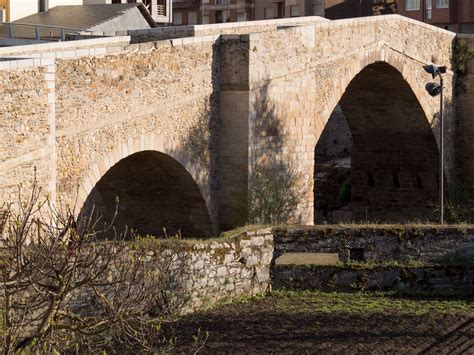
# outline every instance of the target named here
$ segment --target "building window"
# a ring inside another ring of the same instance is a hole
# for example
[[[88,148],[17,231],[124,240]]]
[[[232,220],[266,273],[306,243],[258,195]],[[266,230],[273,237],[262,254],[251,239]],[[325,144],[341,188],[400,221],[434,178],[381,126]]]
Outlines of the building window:
[[[373,175],[370,173],[368,173],[368,178],[367,183],[369,187],[374,188],[375,186],[375,181]]]
[[[239,22],[246,21],[248,20],[247,15],[248,14],[244,12],[242,13],[238,13],[237,16],[237,21]]]
[[[182,14],[178,12],[174,12],[173,15],[173,24],[176,25],[182,25]]]
[[[405,3],[405,10],[407,11],[411,11],[420,10],[420,0],[406,0]]]
[[[439,9],[445,8],[449,8],[449,0],[436,0],[436,7]]]
[[[264,10],[264,18],[267,19],[273,19],[274,17],[274,8],[272,7],[266,7]]]
[[[395,171],[392,175],[394,187],[397,189],[401,188],[400,187],[400,181],[397,173]]]
[[[193,25],[197,24],[197,13],[195,12],[189,12],[188,15],[188,23],[189,25]]]
[[[277,16],[278,18],[282,18],[285,17],[285,8],[284,3],[277,3]]]
[[[209,15],[202,15],[202,24],[209,24]]]
[[[429,20],[432,19],[432,0],[425,0],[425,18]]]
[[[416,181],[418,189],[423,189],[423,185],[422,178],[419,176],[417,176],[416,179]]]
[[[300,16],[300,6],[298,5],[291,5],[290,8],[290,16],[292,17],[296,17]]]
[[[312,8],[312,15],[315,16],[324,16],[323,8],[322,5],[314,5],[313,3]]]
[[[215,15],[216,21],[214,22],[219,23],[225,23],[230,22],[230,11],[226,10],[222,10],[224,11],[216,11]]]

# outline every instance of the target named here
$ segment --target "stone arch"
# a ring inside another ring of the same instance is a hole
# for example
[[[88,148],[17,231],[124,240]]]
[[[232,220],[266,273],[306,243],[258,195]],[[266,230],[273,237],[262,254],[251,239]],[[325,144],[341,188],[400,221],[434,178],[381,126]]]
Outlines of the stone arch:
[[[186,152],[177,144],[165,141],[159,136],[152,134],[146,134],[136,138],[131,138],[126,142],[121,142],[115,146],[114,150],[105,155],[92,166],[80,186],[76,205],[81,208],[75,213],[84,212],[90,209],[93,204],[103,204],[98,193],[98,187],[104,189],[106,185],[117,185],[123,191],[124,187],[119,180],[125,179],[121,181],[133,185],[133,181],[127,178],[126,174],[131,172],[132,179],[141,179],[140,185],[145,189],[137,192],[142,195],[147,193],[147,188],[153,190],[141,200],[148,208],[153,209],[157,212],[144,219],[130,223],[130,219],[117,217],[117,224],[124,226],[133,227],[142,234],[152,234],[159,235],[163,234],[163,228],[167,229],[168,234],[180,232],[185,237],[208,237],[214,234],[216,222],[212,215],[211,198],[208,173],[190,160]],[[164,220],[160,220],[158,200],[153,201],[153,197],[157,195],[163,195],[167,199],[159,202],[167,206],[168,212]],[[121,207],[125,201],[121,200],[119,204],[119,215]],[[125,209],[129,208],[128,214],[133,207],[129,205]],[[168,190],[172,191],[178,195],[169,194]],[[112,191],[107,191],[108,200]],[[164,183],[170,185],[164,186],[157,186]],[[129,191],[127,199],[131,197],[131,192]],[[182,209],[173,211],[173,207]],[[107,202],[109,210],[111,201]],[[175,212],[176,220],[172,219]],[[135,208],[137,213],[141,208]],[[139,170],[143,167],[148,169]]]
[[[436,106],[431,104],[419,82],[416,81],[417,75],[409,62],[402,61],[390,49],[380,48],[368,54],[342,74],[339,87],[328,103],[322,118],[326,128],[332,110],[339,104],[346,117],[352,135],[353,147],[351,156],[352,220],[359,221],[366,220],[403,222],[433,218],[433,213],[438,195],[438,148],[434,132],[433,120],[436,114],[431,107]]]
[[[382,62],[387,64],[396,69],[407,83],[420,104],[424,112],[429,123],[431,124],[436,113],[433,107],[438,107],[426,93],[424,87],[424,83],[430,79],[423,70],[421,65],[429,63],[421,63],[415,59],[411,59],[402,55],[397,51],[382,42],[374,49],[368,50],[358,58],[353,58],[351,66],[341,66],[341,73],[337,80],[338,84],[333,90],[333,94],[320,112],[320,118],[325,126],[331,114],[339,103],[347,88],[354,78],[367,67],[378,62]],[[414,61],[418,68],[418,72],[424,74],[424,81],[421,83],[417,82],[417,73],[412,66]]]

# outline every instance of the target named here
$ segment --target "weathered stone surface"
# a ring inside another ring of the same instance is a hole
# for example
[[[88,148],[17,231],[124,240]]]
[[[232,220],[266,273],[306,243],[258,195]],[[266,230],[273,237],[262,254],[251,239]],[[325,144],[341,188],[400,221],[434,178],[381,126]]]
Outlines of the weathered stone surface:
[[[362,261],[384,262],[388,260],[399,260],[403,261],[414,260],[434,262],[447,257],[460,257],[472,255],[474,247],[474,229],[461,227],[406,227],[402,226],[372,227],[360,227],[317,226],[313,227],[278,229],[274,229],[275,257],[277,257],[285,253],[338,253],[341,261],[351,261],[351,251],[357,250]]]
[[[39,180],[55,201],[60,199],[80,210],[90,196],[98,206],[106,195],[104,187],[95,194],[94,186],[121,160],[149,151],[159,152],[184,168],[178,179],[169,174],[168,187],[188,173],[196,187],[182,199],[187,211],[185,219],[198,231],[209,229],[205,216],[210,220],[212,234],[235,223],[236,215],[233,199],[247,187],[249,173],[256,165],[277,163],[279,175],[287,173],[279,168],[294,164],[297,177],[292,188],[299,197],[290,223],[313,223],[313,198],[314,148],[333,109],[344,97],[344,92],[353,93],[364,83],[370,84],[360,95],[350,94],[351,100],[363,99],[370,89],[380,92],[386,77],[397,78],[396,96],[390,108],[391,115],[380,108],[388,102],[370,101],[366,109],[372,115],[365,124],[356,113],[348,120],[351,130],[370,151],[358,149],[354,175],[361,189],[357,190],[359,218],[366,206],[365,193],[375,216],[386,218],[385,210],[406,220],[415,218],[435,189],[434,162],[436,149],[438,101],[426,94],[424,87],[429,78],[420,65],[433,62],[449,66],[445,84],[446,110],[446,174],[449,184],[454,181],[456,156],[455,117],[453,106],[453,42],[455,34],[398,16],[380,16],[372,18],[331,21],[318,19],[292,20],[295,25],[278,29],[279,22],[258,23],[226,27],[202,27],[197,35],[208,36],[159,41],[149,45],[130,44],[130,37],[102,39],[0,50],[0,55],[11,58],[0,63],[1,96],[0,127],[9,127],[0,142],[0,203],[12,200],[13,186],[31,179],[33,165],[37,167]],[[380,170],[381,194],[367,190],[363,183],[368,169]],[[393,191],[390,173],[399,172],[400,191]],[[375,113],[387,119],[386,124],[373,128]],[[197,211],[196,194],[203,198],[205,211]],[[149,203],[143,210],[156,211],[168,201],[160,202],[159,207]],[[148,204],[151,196],[140,190],[142,205]],[[394,122],[398,117],[405,117],[403,107],[417,114]],[[350,85],[359,73],[369,79]],[[383,152],[386,141],[400,145]],[[419,174],[423,180],[423,189],[413,184]],[[159,220],[153,231],[167,225],[167,221]],[[115,188],[117,179],[102,181]],[[355,107],[350,101],[345,100],[346,107]],[[405,139],[408,130],[415,138]],[[379,129],[387,134],[380,139]]]
[[[274,288],[337,290],[347,291],[373,289],[428,290],[457,290],[472,291],[474,287],[474,270],[465,259],[459,258],[465,250],[472,251],[474,247],[474,230],[454,227],[439,229],[420,227],[401,228],[396,226],[345,228],[328,226],[324,227],[293,227],[266,229],[244,232],[224,242],[204,242],[196,243],[182,253],[176,262],[185,263],[189,271],[179,281],[184,288],[182,293],[186,301],[181,313],[191,312],[234,297],[253,295]],[[335,266],[305,265],[275,265],[275,259],[286,252],[325,252],[338,253],[343,261],[348,261],[351,253],[355,249],[371,250],[361,254],[368,264],[339,264]],[[89,307],[87,295],[74,301],[77,307]],[[148,262],[152,263],[160,257],[151,250]],[[241,255],[243,245],[248,249],[246,259],[242,260]],[[424,266],[409,266],[410,261],[427,264]],[[232,260],[225,258],[229,255],[236,255]],[[440,261],[448,261],[444,266]],[[389,242],[389,248],[384,247]],[[212,252],[219,249],[219,253]],[[261,244],[263,238],[265,243]]]
[[[326,291],[387,290],[414,291],[474,291],[474,268],[444,267],[415,267],[411,268],[397,267],[384,267],[369,269],[347,269],[328,266],[320,267],[296,266],[280,266],[272,268],[273,285],[275,289],[317,290]]]

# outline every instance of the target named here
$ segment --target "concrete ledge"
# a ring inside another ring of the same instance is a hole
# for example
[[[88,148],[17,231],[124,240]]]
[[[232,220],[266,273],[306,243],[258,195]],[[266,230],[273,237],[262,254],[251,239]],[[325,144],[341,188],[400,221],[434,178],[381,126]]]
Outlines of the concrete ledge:
[[[339,261],[339,257],[338,253],[286,253],[278,257],[275,261],[275,265],[323,265],[327,266],[332,265],[336,265]]]

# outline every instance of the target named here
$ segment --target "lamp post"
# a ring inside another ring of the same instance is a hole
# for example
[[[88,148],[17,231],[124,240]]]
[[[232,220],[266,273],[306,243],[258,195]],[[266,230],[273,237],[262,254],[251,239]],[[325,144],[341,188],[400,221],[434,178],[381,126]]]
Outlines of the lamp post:
[[[443,108],[443,79],[442,74],[446,73],[446,67],[444,66],[438,67],[434,65],[426,65],[422,68],[427,72],[432,75],[433,79],[438,76],[440,80],[439,84],[435,82],[430,82],[426,84],[426,89],[430,96],[435,97],[439,95],[440,97],[440,121],[440,134],[439,139],[440,143],[439,166],[439,183],[440,193],[439,197],[440,203],[440,224],[443,225],[444,223],[444,131]]]

